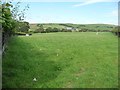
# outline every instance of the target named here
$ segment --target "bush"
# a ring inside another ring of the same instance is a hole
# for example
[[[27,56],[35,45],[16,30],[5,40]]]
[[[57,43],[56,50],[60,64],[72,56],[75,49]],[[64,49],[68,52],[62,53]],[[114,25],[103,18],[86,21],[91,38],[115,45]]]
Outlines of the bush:
[[[43,31],[40,32],[42,33],[47,33],[45,30]]]
[[[81,32],[87,32],[89,30],[85,28],[80,29],[83,31]]]
[[[63,29],[60,31],[65,32],[72,32],[72,30]]]
[[[32,33],[30,34],[34,33],[34,31],[30,31],[27,33]]]
[[[47,33],[52,32],[59,32],[61,30],[57,28],[54,28],[48,27],[46,30]]]
[[[52,32],[52,28],[50,27],[49,26],[46,30],[47,33]]]
[[[18,26],[19,25],[17,29],[18,29],[19,32],[23,32],[27,33],[28,32],[30,27],[28,22],[18,22]]]
[[[26,33],[22,32],[17,32],[14,34],[19,35],[26,35]]]
[[[39,28],[35,30],[34,33],[46,33],[46,31],[42,29]]]
[[[120,26],[115,27],[112,31],[112,33],[113,33],[118,36],[120,37]]]
[[[54,32],[58,32],[61,31],[57,28],[53,28],[52,32],[53,31]]]

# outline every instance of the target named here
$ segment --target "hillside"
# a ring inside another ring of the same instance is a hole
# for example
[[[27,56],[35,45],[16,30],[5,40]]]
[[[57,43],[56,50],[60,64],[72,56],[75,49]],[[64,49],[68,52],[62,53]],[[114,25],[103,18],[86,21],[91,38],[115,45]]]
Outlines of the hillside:
[[[111,31],[115,26],[116,25],[104,24],[74,24],[68,23],[64,24],[58,23],[41,23],[45,29],[46,28],[50,27],[53,28],[64,29],[68,27],[70,27],[78,29],[78,30],[83,29],[88,29],[92,31],[93,30],[99,31],[97,30],[102,31]],[[33,31],[39,28],[37,25],[38,24],[30,24],[30,30]]]

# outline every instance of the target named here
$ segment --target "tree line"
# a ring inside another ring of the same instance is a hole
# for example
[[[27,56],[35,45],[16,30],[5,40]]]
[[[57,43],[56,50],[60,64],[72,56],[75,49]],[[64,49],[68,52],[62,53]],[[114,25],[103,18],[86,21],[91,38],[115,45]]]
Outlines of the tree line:
[[[29,28],[29,23],[24,21],[25,15],[25,11],[28,10],[29,6],[28,5],[21,11],[17,10],[20,8],[20,2],[18,2],[14,7],[12,3],[13,2],[8,1],[10,2],[1,2],[0,0],[1,5],[0,3],[0,11],[1,9],[0,14],[0,26],[1,24],[2,28],[0,28],[2,32],[2,46],[3,48],[6,44],[6,43],[9,39],[9,38],[19,32],[23,32],[27,33],[30,27]]]
[[[89,29],[90,28],[82,27],[82,28],[74,28],[74,27],[70,27],[71,29],[67,29],[68,26],[65,25],[64,24],[60,24],[66,26],[66,28],[48,27],[46,28],[44,27],[44,24],[37,24],[37,26],[38,28],[37,29],[33,31],[33,33],[50,33],[50,32],[111,32],[110,30],[100,30],[98,29],[99,30]],[[31,31],[32,32],[32,31]]]

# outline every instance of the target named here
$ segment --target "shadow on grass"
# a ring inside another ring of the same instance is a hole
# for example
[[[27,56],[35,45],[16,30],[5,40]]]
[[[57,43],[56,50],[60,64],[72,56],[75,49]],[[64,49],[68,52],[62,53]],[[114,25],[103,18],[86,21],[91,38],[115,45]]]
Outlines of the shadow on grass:
[[[9,46],[7,51],[3,58],[3,77],[3,88],[28,88],[45,87],[49,87],[45,84],[48,82],[54,79],[59,75],[60,71],[59,67],[58,69],[56,68],[60,66],[51,60],[49,60],[49,55],[43,51],[41,51],[34,46],[33,47],[31,42],[30,44],[27,40],[22,39],[18,37],[16,38],[12,38],[11,42],[10,40],[8,47]],[[35,78],[36,78],[36,81],[32,80]]]

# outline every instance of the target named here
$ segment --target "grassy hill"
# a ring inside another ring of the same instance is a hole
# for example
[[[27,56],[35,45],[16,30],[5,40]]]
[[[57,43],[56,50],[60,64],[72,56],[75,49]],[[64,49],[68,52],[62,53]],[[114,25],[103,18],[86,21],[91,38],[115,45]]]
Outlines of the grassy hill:
[[[74,24],[68,23],[64,24],[58,23],[41,23],[45,29],[46,28],[51,27],[52,28],[65,29],[63,28],[70,27],[75,28],[79,30],[81,29],[85,29],[94,30],[99,31],[97,30],[102,31],[109,31],[114,30],[112,29],[116,26],[115,25],[105,24]],[[37,25],[38,24],[30,24],[30,30],[33,31],[39,28]]]

